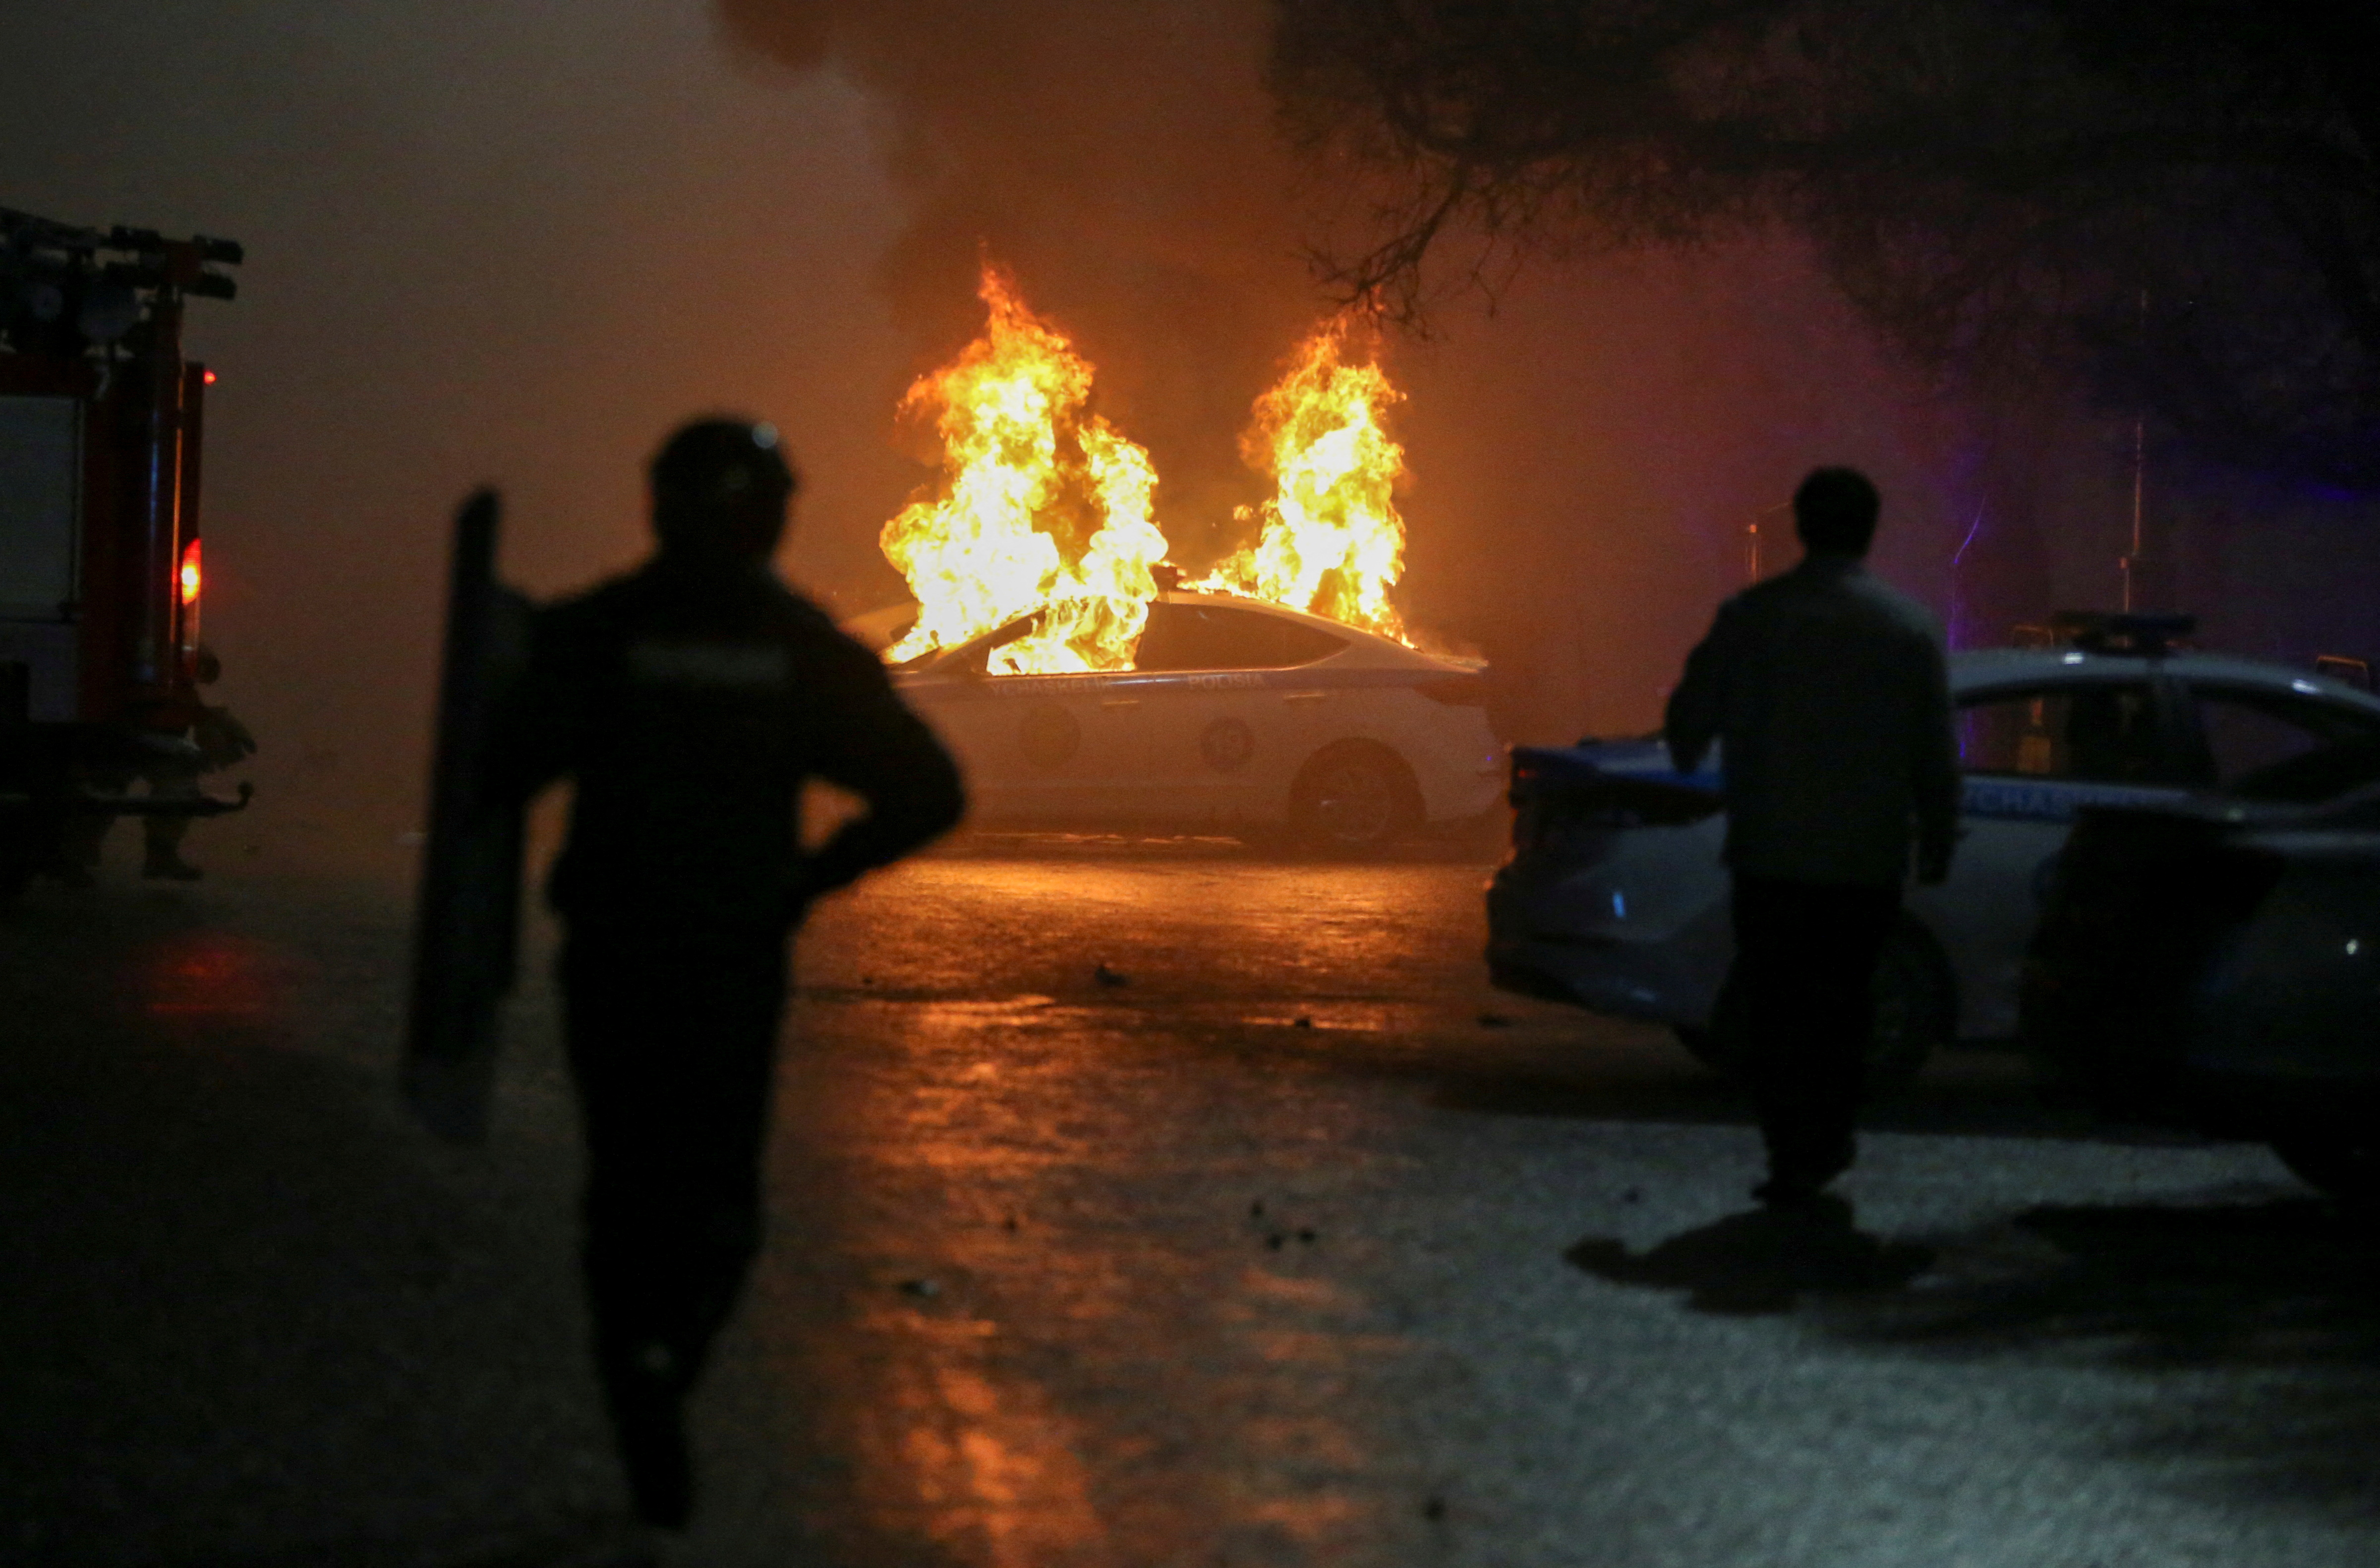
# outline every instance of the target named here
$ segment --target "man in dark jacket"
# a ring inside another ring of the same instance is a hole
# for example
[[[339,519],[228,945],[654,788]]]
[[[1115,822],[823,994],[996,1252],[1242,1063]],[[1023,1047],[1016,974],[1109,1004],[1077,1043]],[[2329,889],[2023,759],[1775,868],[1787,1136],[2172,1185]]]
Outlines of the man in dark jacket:
[[[964,806],[959,776],[948,754],[897,698],[880,662],[774,577],[770,565],[796,482],[769,426],[706,419],[677,432],[649,470],[658,553],[639,569],[537,614],[527,675],[506,707],[498,788],[521,800],[565,775],[576,787],[570,831],[549,890],[568,930],[561,966],[568,1052],[587,1140],[585,1263],[600,1373],[639,1515],[661,1528],[683,1527],[693,1504],[682,1404],[740,1289],[760,1241],[760,1174],[773,1052],[785,995],[788,938],[810,901],[908,853],[954,824]],[[807,856],[798,840],[797,796],[813,776],[854,791],[870,808]]]
[[[1752,587],[1724,604],[1670,700],[1664,730],[1676,767],[1689,772],[1719,740],[1729,817],[1725,856],[1733,874],[1734,975],[1749,1010],[1748,1066],[1768,1154],[1769,1176],[1757,1194],[1769,1203],[1805,1203],[1853,1161],[1855,1118],[1873,1019],[1870,992],[1881,952],[1896,923],[1914,845],[1916,880],[1932,885],[1946,878],[1955,841],[1960,780],[1941,632],[1926,610],[1869,575],[1863,566],[1880,508],[1875,487],[1854,469],[1815,470],[1793,497],[1805,558],[1792,570]]]

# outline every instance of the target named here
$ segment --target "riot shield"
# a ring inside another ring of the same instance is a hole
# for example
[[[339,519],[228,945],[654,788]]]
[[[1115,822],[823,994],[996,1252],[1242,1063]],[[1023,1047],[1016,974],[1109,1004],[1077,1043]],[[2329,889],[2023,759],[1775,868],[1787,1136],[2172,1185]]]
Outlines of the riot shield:
[[[434,1133],[452,1143],[477,1143],[485,1136],[503,1002],[515,972],[524,853],[524,812],[519,803],[496,798],[487,775],[504,697],[526,668],[530,602],[493,576],[501,503],[495,491],[482,488],[467,500],[456,516],[431,784],[429,829],[419,877],[403,1088],[414,1113]]]

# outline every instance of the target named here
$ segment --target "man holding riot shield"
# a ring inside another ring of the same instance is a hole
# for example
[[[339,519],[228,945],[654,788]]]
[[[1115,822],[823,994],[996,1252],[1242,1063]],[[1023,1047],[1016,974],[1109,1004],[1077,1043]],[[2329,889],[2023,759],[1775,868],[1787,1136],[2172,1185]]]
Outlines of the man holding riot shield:
[[[571,824],[549,892],[568,930],[561,967],[568,1051],[588,1146],[585,1264],[600,1374],[639,1515],[653,1526],[683,1528],[693,1505],[682,1404],[741,1287],[760,1241],[760,1177],[773,1052],[785,995],[788,936],[810,901],[912,851],[957,822],[964,806],[959,775],[947,753],[896,697],[880,663],[771,571],[796,482],[769,426],[717,419],[689,424],[666,442],[649,469],[658,551],[642,567],[533,615],[525,672],[492,706],[486,790],[497,803],[519,803],[565,776],[577,788]],[[798,841],[797,796],[813,776],[855,792],[869,808],[808,856]]]

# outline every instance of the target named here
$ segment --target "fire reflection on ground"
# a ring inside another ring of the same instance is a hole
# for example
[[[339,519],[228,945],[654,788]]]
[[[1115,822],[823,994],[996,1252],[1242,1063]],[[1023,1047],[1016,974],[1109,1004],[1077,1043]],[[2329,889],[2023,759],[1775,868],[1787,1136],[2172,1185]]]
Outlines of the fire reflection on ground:
[[[907,866],[822,907],[807,939],[771,1173],[772,1233],[757,1286],[697,1401],[706,1503],[687,1560],[722,1568],[1225,1565],[1723,1563],[1767,1556],[1854,1568],[2107,1561],[2363,1568],[2376,1557],[2370,1483],[2380,1383],[2369,1226],[2310,1198],[2262,1149],[2096,1141],[2041,1109],[2020,1060],[1962,1051],[1875,1112],[1852,1187],[1859,1225],[1812,1249],[1744,1211],[1760,1155],[1738,1099],[1662,1036],[1486,991],[1476,865],[1292,866],[1169,846],[1015,861],[976,849]],[[547,923],[534,921],[490,1149],[458,1159],[405,1123],[388,1084],[404,988],[405,904],[381,886],[222,879],[191,892],[34,890],[0,946],[0,1508],[22,1562],[584,1566],[623,1504],[584,1351],[572,1246],[578,1139],[555,1040]]]
[[[918,1334],[917,1357],[891,1367],[892,1384],[878,1391],[882,1403],[858,1410],[859,1427],[850,1434],[863,1506],[890,1535],[921,1535],[956,1551],[1002,1568],[1039,1568],[1045,1564],[1108,1560],[1107,1541],[1091,1497],[1082,1433],[1032,1383],[996,1377],[965,1364],[976,1343],[998,1331],[991,1323],[966,1319]],[[861,1324],[863,1332],[908,1335],[917,1331],[913,1314],[894,1323],[889,1312]]]
[[[789,1407],[804,1411],[802,1448],[844,1459],[805,1490],[807,1512],[835,1561],[1053,1565],[1166,1561],[1403,1562],[1425,1523],[1412,1453],[1380,1449],[1398,1420],[1370,1395],[1382,1371],[1420,1355],[1371,1292],[1368,1226],[1325,1190],[1366,1134],[1341,1097],[1315,1094],[1296,1045],[1307,1027],[1374,1029],[1415,1023],[1427,1008],[1378,991],[1437,987],[1443,938],[1414,942],[1413,927],[1449,928],[1444,905],[1473,891],[1443,868],[1307,867],[1252,877],[1246,866],[1024,859],[929,860],[896,872],[902,884],[827,910],[809,937],[780,1111],[775,1209],[815,1228],[775,1242],[754,1326]],[[1219,1080],[1216,1056],[1244,1056],[1251,1071]],[[1238,941],[1216,951],[1219,910]]]
[[[131,996],[140,1011],[156,1019],[185,1016],[260,1020],[280,1004],[289,978],[287,955],[256,942],[205,929],[189,929],[162,938],[141,954],[133,969]]]

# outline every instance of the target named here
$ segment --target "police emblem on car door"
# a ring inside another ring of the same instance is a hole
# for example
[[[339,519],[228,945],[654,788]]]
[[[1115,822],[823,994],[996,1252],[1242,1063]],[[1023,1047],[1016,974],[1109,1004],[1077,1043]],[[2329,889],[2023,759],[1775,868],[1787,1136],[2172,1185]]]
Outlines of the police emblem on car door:
[[[1227,716],[1211,721],[1199,735],[1199,751],[1208,767],[1219,773],[1233,773],[1246,766],[1256,749],[1255,736],[1248,724],[1241,718]]]

